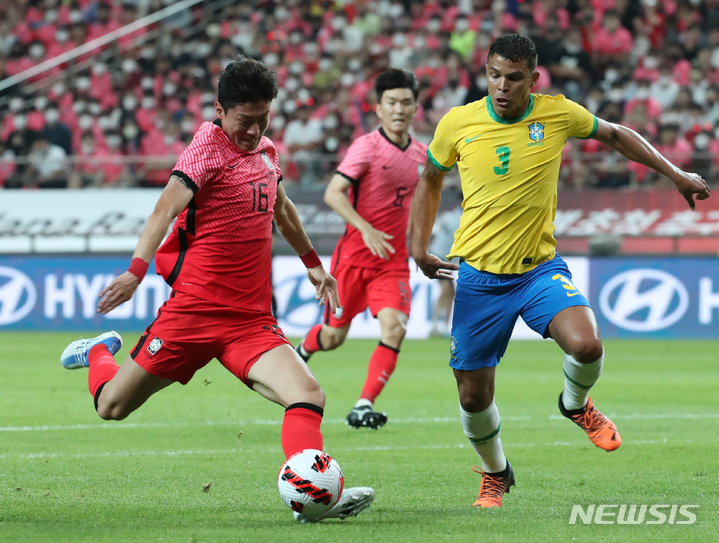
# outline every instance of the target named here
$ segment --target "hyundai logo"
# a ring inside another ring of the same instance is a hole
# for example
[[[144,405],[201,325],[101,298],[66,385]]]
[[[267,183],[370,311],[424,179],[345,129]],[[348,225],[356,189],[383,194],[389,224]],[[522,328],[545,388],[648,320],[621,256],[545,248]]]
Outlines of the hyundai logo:
[[[36,290],[31,280],[24,274],[12,268],[0,266],[0,326],[14,323],[20,320],[30,313],[34,306],[36,301]]]
[[[650,332],[664,329],[679,321],[686,312],[689,304],[689,298],[686,288],[675,276],[662,271],[650,269],[635,269],[617,275],[605,284],[599,295],[600,309],[610,322],[624,329],[637,332]]]

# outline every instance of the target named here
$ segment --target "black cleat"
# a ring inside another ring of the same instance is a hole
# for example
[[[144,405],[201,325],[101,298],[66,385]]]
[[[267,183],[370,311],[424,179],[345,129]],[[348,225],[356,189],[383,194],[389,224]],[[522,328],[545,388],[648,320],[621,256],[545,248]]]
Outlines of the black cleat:
[[[387,423],[387,414],[373,411],[372,407],[368,405],[365,406],[353,408],[346,419],[346,424],[354,428],[365,428],[378,429]]]

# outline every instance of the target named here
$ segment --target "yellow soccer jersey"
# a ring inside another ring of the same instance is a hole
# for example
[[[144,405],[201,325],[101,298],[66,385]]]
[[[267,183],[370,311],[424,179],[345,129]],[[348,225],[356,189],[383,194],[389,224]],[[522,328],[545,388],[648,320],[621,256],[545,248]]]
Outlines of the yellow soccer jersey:
[[[490,97],[453,109],[440,120],[428,151],[429,158],[436,167],[447,172],[457,162],[463,191],[463,212],[449,257],[460,257],[476,269],[498,274],[518,274],[527,272],[555,256],[554,221],[557,203],[557,186],[562,151],[569,136],[585,139],[595,136],[598,125],[597,118],[581,106],[561,95],[555,96],[532,94],[527,109],[520,117],[510,120],[499,117],[493,109]]]

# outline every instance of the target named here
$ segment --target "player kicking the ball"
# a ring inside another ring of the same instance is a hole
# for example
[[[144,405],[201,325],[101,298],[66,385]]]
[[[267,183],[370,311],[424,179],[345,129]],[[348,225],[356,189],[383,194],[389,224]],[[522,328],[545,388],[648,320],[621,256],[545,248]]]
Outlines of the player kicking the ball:
[[[219,78],[217,121],[203,123],[180,158],[139,240],[130,268],[101,292],[98,312],[105,314],[131,298],[145,274],[154,255],[157,269],[174,290],[121,367],[112,358],[123,342],[115,331],[71,343],[61,355],[62,366],[71,369],[89,366],[89,387],[99,416],[106,420],[123,420],[155,393],[177,382],[187,384],[195,372],[215,358],[246,385],[268,399],[285,407],[281,439],[286,458],[305,449],[324,449],[320,427],[325,403],[324,393],[306,365],[299,359],[271,313],[270,254],[273,216],[279,231],[306,265],[320,305],[326,305],[330,314],[339,307],[336,282],[323,268],[282,185],[277,153],[272,141],[263,136],[270,119],[270,105],[278,92],[276,75],[259,62],[242,57],[230,63]],[[343,518],[357,514],[371,504],[375,492],[370,488],[345,489],[336,505],[321,518]],[[159,247],[173,219],[178,218],[166,243]]]
[[[411,297],[406,236],[408,217],[412,199],[425,158],[426,146],[409,138],[409,130],[417,109],[418,81],[411,72],[391,68],[379,75],[375,82],[376,102],[375,110],[382,123],[381,128],[359,138],[352,144],[326,189],[324,201],[346,221],[347,226],[334,251],[331,272],[336,279],[344,307],[335,314],[328,310],[324,314],[324,324],[316,324],[296,347],[298,353],[306,362],[314,352],[333,350],[345,341],[353,318],[368,307],[380,324],[381,338],[370,359],[367,377],[359,399],[345,421],[354,428],[366,427],[376,429],[386,424],[387,414],[373,411],[373,404],[394,371],[410,313]]]
[[[481,459],[483,475],[476,507],[498,507],[515,481],[512,466],[506,460],[500,439],[500,415],[494,400],[496,367],[505,351],[518,316],[540,335],[553,338],[564,352],[564,388],[559,397],[559,411],[586,432],[593,444],[606,451],[616,450],[622,443],[616,426],[595,407],[588,393],[601,374],[605,354],[595,317],[586,299],[571,282],[572,277],[564,261],[556,254],[553,221],[556,209],[558,176],[563,148],[568,137],[596,139],[630,159],[644,164],[669,177],[694,210],[693,194],[701,201],[709,196],[708,186],[700,176],[677,169],[635,131],[598,119],[581,106],[561,96],[530,94],[539,76],[536,50],[529,37],[505,34],[490,46],[487,64],[488,97],[452,110],[440,120],[428,151],[428,160],[417,189],[413,210],[412,254],[427,277],[441,277],[457,267],[427,253],[445,174],[457,162],[464,196],[463,212],[450,256],[460,258],[449,358],[457,382],[463,430]]]

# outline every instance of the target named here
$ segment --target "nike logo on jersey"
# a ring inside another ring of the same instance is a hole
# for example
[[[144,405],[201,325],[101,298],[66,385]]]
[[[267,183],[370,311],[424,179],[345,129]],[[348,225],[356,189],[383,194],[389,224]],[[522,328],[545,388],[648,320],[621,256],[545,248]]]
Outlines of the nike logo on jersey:
[[[389,165],[383,165],[382,168],[385,169],[389,169],[393,166]]]
[[[228,169],[233,169],[241,163],[237,163],[237,164],[230,166],[228,166]]]
[[[468,143],[478,138],[482,134],[478,135],[477,135],[471,138],[465,138],[465,143]]]

